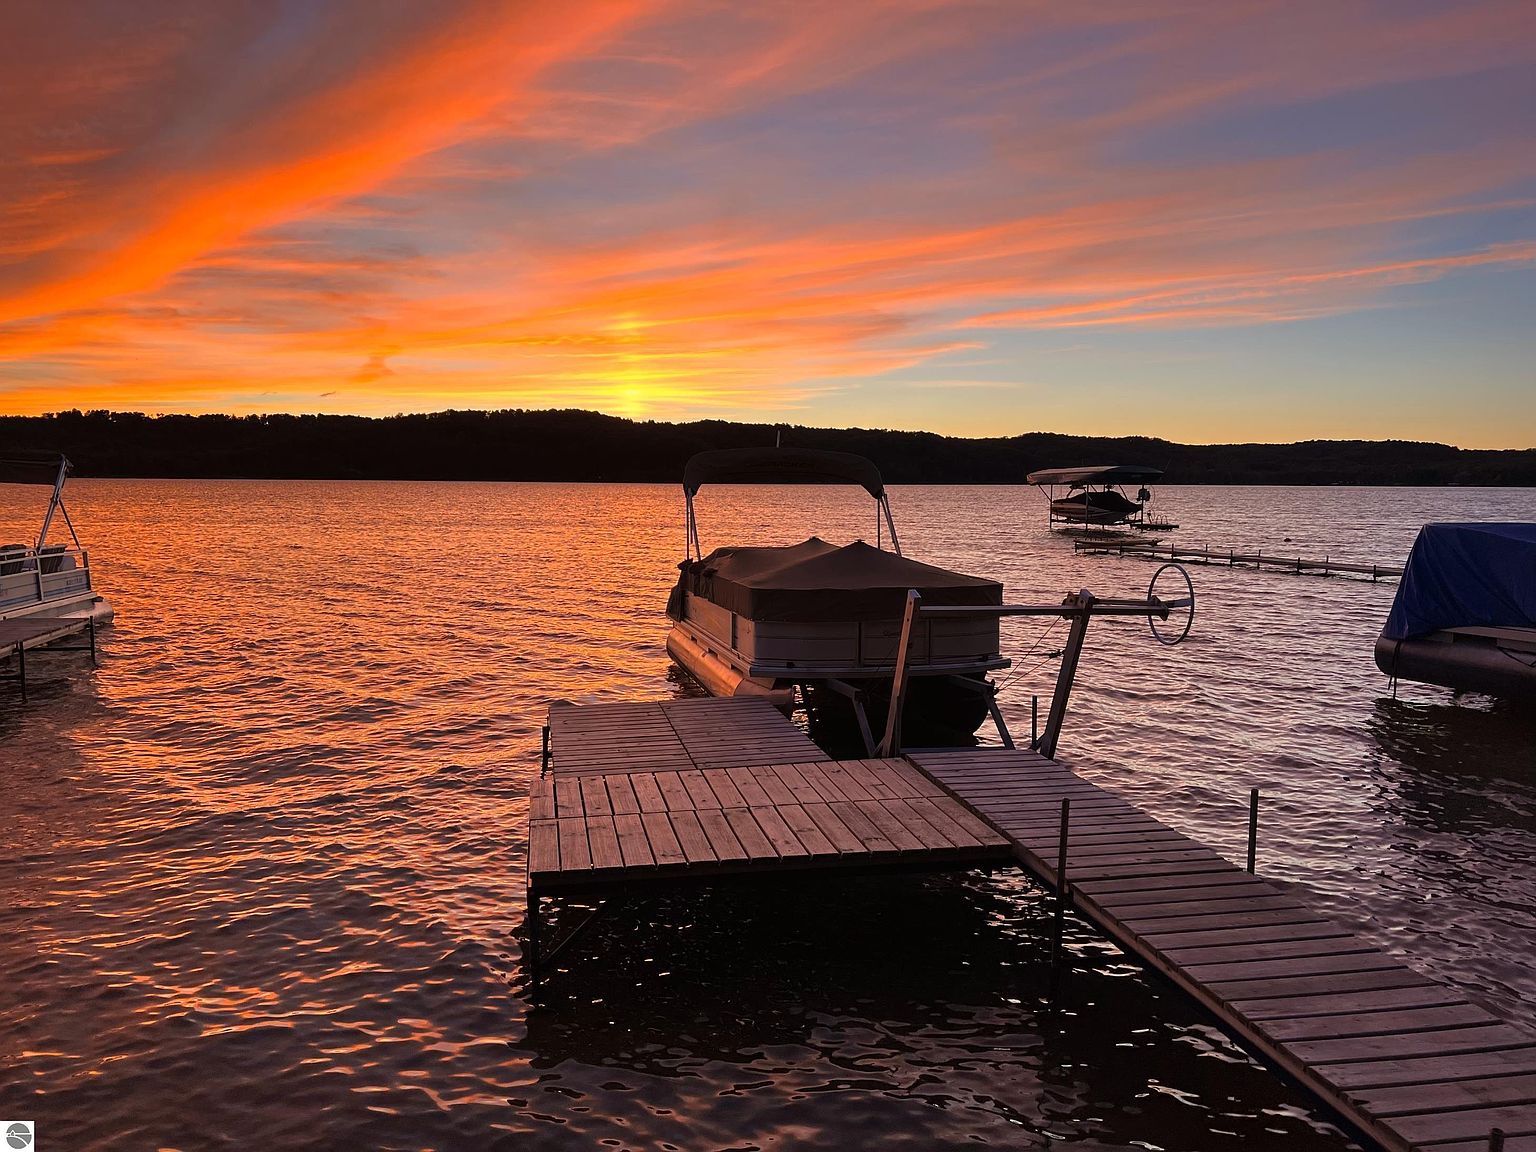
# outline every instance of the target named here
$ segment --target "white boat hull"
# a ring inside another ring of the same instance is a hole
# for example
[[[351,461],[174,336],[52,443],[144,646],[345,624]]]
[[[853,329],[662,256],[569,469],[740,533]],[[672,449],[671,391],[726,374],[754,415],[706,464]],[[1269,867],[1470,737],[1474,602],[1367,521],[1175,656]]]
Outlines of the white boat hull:
[[[666,647],[672,659],[712,696],[757,696],[766,698],[787,715],[792,709],[794,702],[794,685],[780,685],[778,681],[749,676],[728,660],[702,636],[681,623],[674,626],[667,638]]]

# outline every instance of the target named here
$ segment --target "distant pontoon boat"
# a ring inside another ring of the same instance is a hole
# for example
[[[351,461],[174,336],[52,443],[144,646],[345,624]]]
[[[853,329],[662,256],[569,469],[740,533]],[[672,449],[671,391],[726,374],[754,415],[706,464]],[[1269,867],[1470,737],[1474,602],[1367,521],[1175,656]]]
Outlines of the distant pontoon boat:
[[[1105,465],[1040,470],[1027,474],[1027,482],[1046,492],[1049,503],[1048,523],[1078,529],[1130,528],[1144,530],[1172,529],[1177,525],[1151,520],[1146,513],[1153,494],[1147,486],[1161,478],[1162,470],[1142,466]],[[1127,494],[1127,485],[1139,485],[1134,499]],[[1058,489],[1065,489],[1065,495],[1058,495]]]
[[[112,607],[93,590],[88,552],[81,545],[63,501],[63,491],[71,466],[67,458],[57,453],[28,453],[0,450],[0,484],[46,485],[52,489],[38,536],[33,544],[17,543],[0,544],[0,621],[29,617],[68,617],[106,622],[112,618]],[[47,543],[56,518],[62,518],[74,546]]]
[[[1498,696],[1536,699],[1536,523],[1449,523],[1423,526],[1408,559],[1388,620],[1375,646],[1375,662],[1387,676]]]
[[[1001,605],[1001,583],[928,565],[903,557],[881,476],[874,463],[853,454],[788,448],[705,451],[688,461],[684,475],[687,554],[666,610],[674,622],[666,646],[673,659],[713,696],[762,695],[788,713],[798,687],[813,724],[825,729],[853,721],[868,749],[874,745],[867,713],[886,714],[909,590],[918,590],[925,605]],[[814,536],[790,547],[729,546],[702,553],[693,499],[705,483],[764,484],[858,484],[876,501],[876,542],[838,546]],[[915,743],[954,744],[969,739],[991,710],[993,689],[986,674],[1010,665],[1001,655],[997,615],[926,620],[911,644],[903,729]]]

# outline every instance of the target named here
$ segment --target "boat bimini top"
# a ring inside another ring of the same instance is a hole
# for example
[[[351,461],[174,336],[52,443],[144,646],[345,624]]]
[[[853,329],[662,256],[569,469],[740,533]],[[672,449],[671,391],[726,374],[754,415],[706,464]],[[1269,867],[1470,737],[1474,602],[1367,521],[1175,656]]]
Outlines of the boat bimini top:
[[[1026,479],[1029,484],[1042,487],[1065,485],[1075,489],[1092,485],[1109,485],[1142,484],[1156,481],[1163,476],[1162,470],[1141,466],[1113,465],[1038,470],[1027,474]]]
[[[44,485],[53,488],[34,550],[43,550],[56,512],[61,513],[76,548],[81,546],[62,498],[62,492],[72,465],[63,454],[55,452],[29,452],[0,449],[0,483]]]
[[[692,457],[684,467],[683,486],[687,507],[687,546],[689,559],[702,559],[694,508],[694,497],[705,483],[746,484],[855,484],[864,488],[877,503],[877,548],[881,542],[882,523],[889,532],[893,549],[898,555],[902,552],[879,469],[870,460],[852,453],[785,447],[707,450]]]

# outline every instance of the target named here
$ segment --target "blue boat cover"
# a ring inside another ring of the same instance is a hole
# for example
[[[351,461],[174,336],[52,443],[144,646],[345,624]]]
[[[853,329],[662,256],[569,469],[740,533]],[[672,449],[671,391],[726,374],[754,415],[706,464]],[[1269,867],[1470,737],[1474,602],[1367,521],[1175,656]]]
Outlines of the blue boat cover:
[[[1536,627],[1536,523],[1449,523],[1424,525],[1411,551],[1383,636],[1389,640],[1401,640],[1452,627]]]

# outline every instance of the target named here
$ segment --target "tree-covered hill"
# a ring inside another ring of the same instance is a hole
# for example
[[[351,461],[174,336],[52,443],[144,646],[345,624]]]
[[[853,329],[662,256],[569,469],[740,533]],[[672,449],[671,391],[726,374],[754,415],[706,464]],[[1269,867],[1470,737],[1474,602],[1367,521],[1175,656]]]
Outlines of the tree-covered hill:
[[[1028,472],[1037,468],[1106,463],[1135,463],[1164,468],[1169,482],[1255,484],[1536,485],[1536,449],[1492,451],[1404,441],[1311,441],[1292,444],[1185,445],[1154,438],[1099,438],[1035,432],[1009,437],[966,439],[919,432],[815,428],[706,421],[679,424],[630,420],[578,410],[449,411],[381,418],[317,415],[201,416],[72,411],[37,417],[0,417],[0,451],[19,448],[63,450],[82,476],[113,477],[454,479],[677,482],[687,457],[707,448],[772,445],[781,431],[784,444],[851,451],[872,458],[892,483],[1021,483]]]

